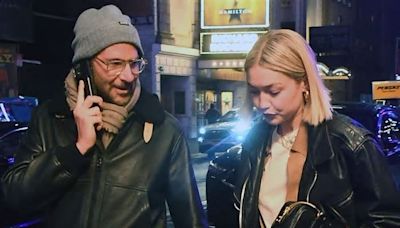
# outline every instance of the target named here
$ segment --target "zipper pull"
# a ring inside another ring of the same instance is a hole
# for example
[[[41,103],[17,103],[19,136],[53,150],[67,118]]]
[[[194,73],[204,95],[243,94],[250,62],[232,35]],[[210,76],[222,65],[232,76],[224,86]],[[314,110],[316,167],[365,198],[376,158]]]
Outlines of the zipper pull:
[[[100,168],[101,167],[103,162],[103,159],[100,155],[97,159],[96,166],[98,168]]]

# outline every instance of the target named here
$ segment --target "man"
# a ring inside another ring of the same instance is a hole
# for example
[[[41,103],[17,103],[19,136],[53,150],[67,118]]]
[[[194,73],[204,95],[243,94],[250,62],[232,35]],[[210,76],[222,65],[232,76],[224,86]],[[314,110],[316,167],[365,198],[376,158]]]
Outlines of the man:
[[[217,119],[221,116],[218,110],[215,109],[215,105],[212,103],[211,103],[209,108],[206,112],[205,117],[207,120],[207,124],[211,124],[216,122]]]
[[[16,164],[3,177],[3,189],[7,200],[13,207],[23,210],[45,212],[44,221],[47,227],[166,227],[166,201],[168,204],[175,227],[207,227],[190,161],[187,143],[175,119],[163,110],[156,96],[150,95],[140,87],[139,75],[143,70],[146,63],[143,58],[143,51],[137,31],[126,16],[115,6],[109,5],[98,9],[88,9],[80,15],[74,27],[75,37],[72,43],[74,54],[72,62],[76,65],[88,61],[93,77],[92,90],[97,91],[97,95],[84,97],[84,81],[77,82],[76,77],[81,73],[78,68],[70,73],[65,80],[66,88],[66,97],[45,103],[34,113],[27,138],[21,145],[16,157]]]

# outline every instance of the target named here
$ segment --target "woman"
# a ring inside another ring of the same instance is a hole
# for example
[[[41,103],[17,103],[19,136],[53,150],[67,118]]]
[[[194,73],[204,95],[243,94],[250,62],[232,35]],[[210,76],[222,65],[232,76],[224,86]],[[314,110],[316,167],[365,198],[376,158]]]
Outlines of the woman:
[[[243,145],[242,160],[238,175],[238,181],[234,195],[240,210],[239,221],[241,227],[251,228],[258,227],[271,227],[285,202],[292,201],[306,201],[314,204],[329,212],[326,216],[346,224],[350,227],[400,227],[400,196],[378,147],[370,132],[359,126],[354,125],[349,117],[332,112],[329,93],[318,73],[314,53],[303,38],[295,32],[288,30],[275,30],[267,33],[258,40],[246,58],[245,66],[250,100],[257,109],[264,114],[264,121],[255,125]]]

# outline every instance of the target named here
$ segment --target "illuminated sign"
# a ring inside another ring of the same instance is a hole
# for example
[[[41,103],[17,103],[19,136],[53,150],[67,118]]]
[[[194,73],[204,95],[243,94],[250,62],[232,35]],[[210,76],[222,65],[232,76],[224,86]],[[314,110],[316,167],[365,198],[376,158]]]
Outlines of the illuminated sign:
[[[326,76],[330,74],[330,70],[328,66],[326,64],[319,62],[318,61],[317,66],[318,70],[320,75],[325,76]]]
[[[269,27],[269,0],[217,0],[219,1],[211,0],[201,0],[201,28],[204,29],[231,28],[246,28]]]
[[[332,75],[335,76],[351,76],[351,72],[345,67],[339,67],[337,68],[332,71]]]
[[[7,53],[0,53],[0,63],[14,63],[14,61],[13,54]]]
[[[233,69],[231,68],[239,69],[244,67],[244,64],[245,60],[243,59],[222,59],[218,60],[199,60],[198,63],[198,68],[201,69]]]
[[[399,99],[400,97],[400,81],[375,81],[373,82],[372,83],[372,92],[373,98],[374,100],[383,99]]]
[[[266,32],[233,32],[231,33],[200,33],[200,46],[201,54],[239,54],[246,53],[249,51],[260,36]]]

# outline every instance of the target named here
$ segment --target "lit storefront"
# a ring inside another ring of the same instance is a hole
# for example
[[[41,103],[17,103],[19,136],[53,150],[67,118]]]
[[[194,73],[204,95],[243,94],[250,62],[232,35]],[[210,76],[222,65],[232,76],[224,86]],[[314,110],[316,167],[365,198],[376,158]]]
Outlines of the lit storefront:
[[[259,37],[269,29],[269,0],[230,1],[226,0],[221,1],[205,0],[201,0],[201,8],[200,57],[198,61],[199,74],[196,81],[197,89],[196,98],[196,102],[198,114],[198,126],[204,125],[203,115],[209,107],[211,103],[215,104],[217,109],[223,114],[233,108],[240,107],[244,101],[246,88],[245,77],[243,70],[244,61],[247,53]]]

